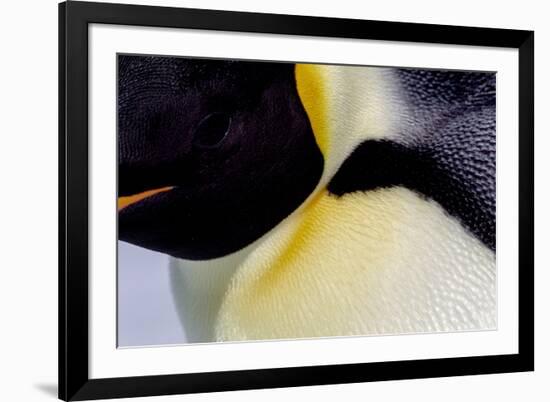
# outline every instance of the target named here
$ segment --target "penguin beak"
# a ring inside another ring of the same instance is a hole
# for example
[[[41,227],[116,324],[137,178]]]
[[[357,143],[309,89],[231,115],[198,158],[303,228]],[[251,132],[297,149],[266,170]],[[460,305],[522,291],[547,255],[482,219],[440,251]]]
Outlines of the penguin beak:
[[[159,193],[169,191],[175,187],[167,186],[169,187],[164,187],[156,189],[148,190],[140,193],[127,196],[118,197],[118,211],[120,211],[128,206],[136,203],[144,199],[152,196]]]

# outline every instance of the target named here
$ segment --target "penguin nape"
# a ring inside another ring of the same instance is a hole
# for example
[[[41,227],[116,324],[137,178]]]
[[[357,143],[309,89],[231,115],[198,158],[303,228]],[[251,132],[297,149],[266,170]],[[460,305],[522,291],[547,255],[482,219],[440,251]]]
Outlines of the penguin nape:
[[[119,239],[173,256],[170,267],[173,296],[189,342],[272,339],[494,329],[496,325],[495,196],[495,77],[494,73],[197,59],[172,57],[118,55]]]

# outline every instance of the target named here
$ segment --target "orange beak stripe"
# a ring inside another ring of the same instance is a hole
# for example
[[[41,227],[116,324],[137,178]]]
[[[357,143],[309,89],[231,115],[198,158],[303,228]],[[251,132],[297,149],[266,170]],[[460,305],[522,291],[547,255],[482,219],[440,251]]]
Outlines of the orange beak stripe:
[[[173,187],[165,187],[156,189],[144,191],[144,192],[128,196],[118,197],[118,210],[119,211],[128,206],[144,199],[153,195],[173,189]]]

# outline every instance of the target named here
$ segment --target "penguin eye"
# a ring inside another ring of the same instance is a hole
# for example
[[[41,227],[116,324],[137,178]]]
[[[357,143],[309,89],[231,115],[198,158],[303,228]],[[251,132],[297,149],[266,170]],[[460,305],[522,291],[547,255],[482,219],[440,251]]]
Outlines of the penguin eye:
[[[228,134],[231,123],[231,118],[228,114],[216,112],[217,113],[211,113],[201,120],[195,132],[193,140],[193,145],[200,148],[213,148],[219,145]]]

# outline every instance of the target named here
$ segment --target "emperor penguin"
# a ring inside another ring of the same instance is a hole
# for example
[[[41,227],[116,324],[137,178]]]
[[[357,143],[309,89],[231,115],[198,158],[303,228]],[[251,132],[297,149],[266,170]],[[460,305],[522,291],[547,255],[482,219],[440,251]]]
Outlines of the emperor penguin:
[[[231,341],[392,334],[495,329],[496,323],[495,196],[495,76],[491,73],[379,67],[304,64],[120,55],[118,85],[119,239],[172,256],[170,267],[173,297],[189,342]]]

